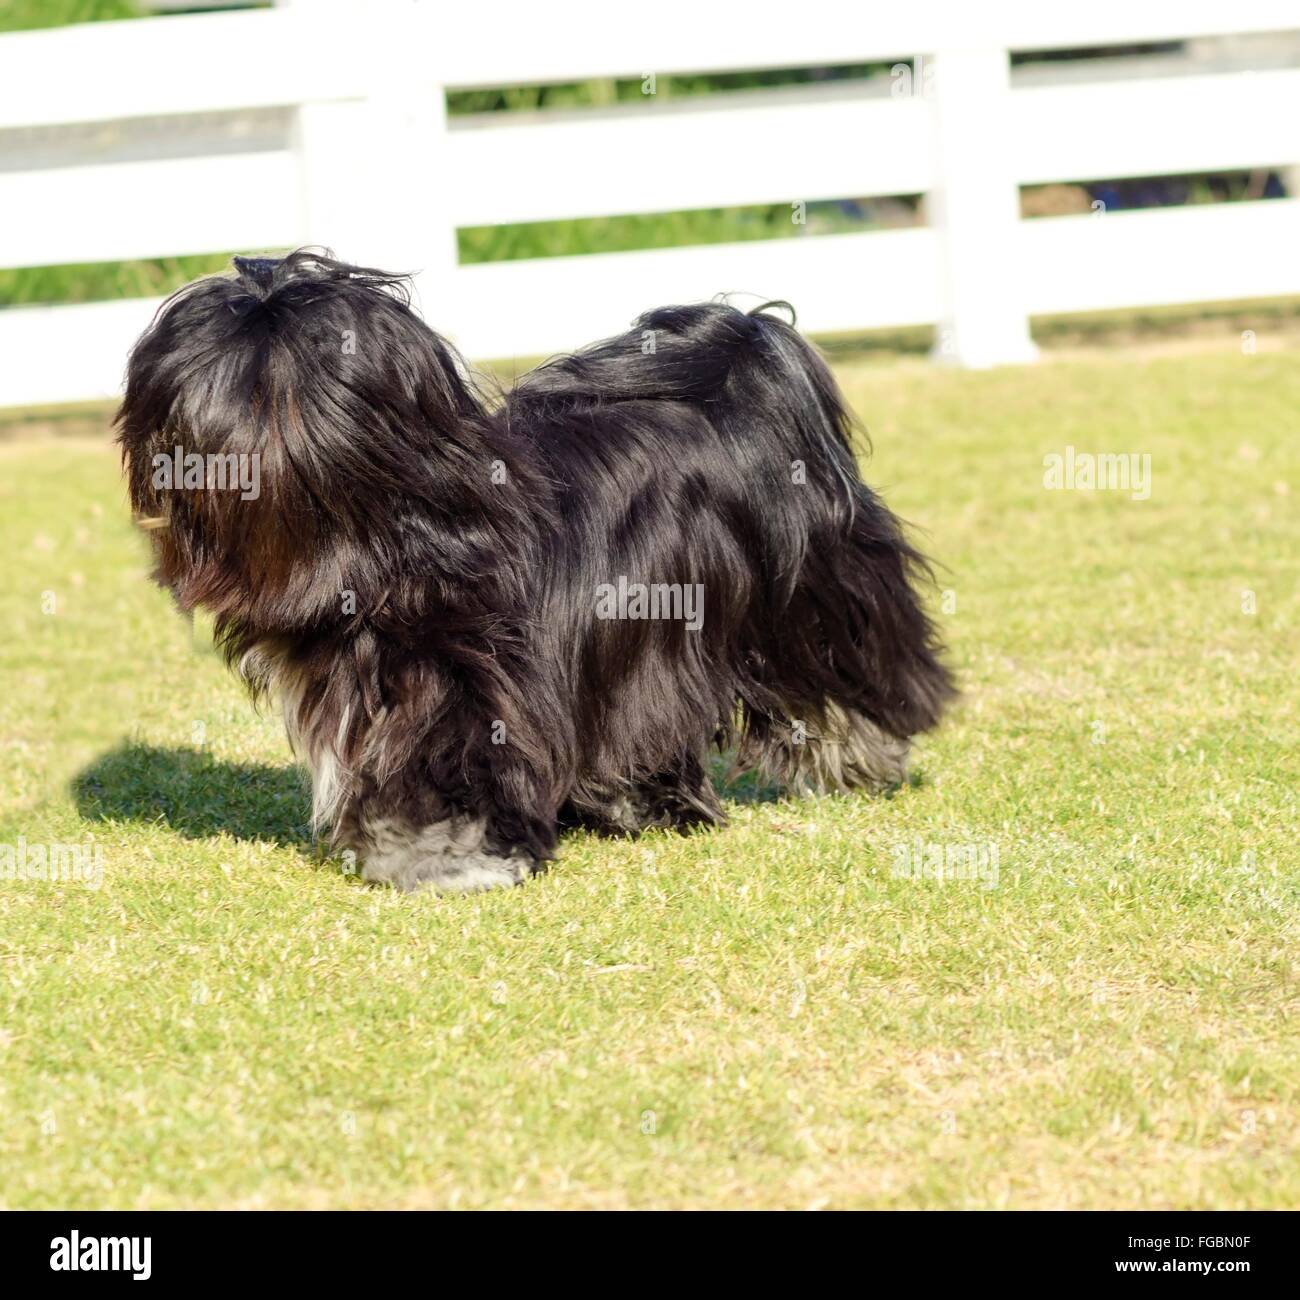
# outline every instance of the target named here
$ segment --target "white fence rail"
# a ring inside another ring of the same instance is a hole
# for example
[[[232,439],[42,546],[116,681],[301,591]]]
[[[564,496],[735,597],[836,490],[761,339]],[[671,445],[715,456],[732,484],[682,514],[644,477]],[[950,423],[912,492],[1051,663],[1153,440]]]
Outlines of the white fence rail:
[[[619,329],[649,305],[739,291],[793,300],[810,333],[937,323],[948,359],[976,366],[1030,358],[1029,314],[1300,293],[1300,199],[1022,221],[1016,188],[1023,184],[1300,165],[1300,68],[1244,72],[1176,61],[1123,75],[1119,64],[1011,78],[1008,52],[1300,29],[1300,0],[1095,3],[1067,8],[1039,3],[889,5],[759,0],[743,7],[658,0],[651,10],[588,0],[549,5],[504,0],[448,7],[420,0],[298,0],[280,9],[151,19],[0,36],[0,267],[25,267],[319,243],[352,260],[419,271],[416,290],[427,319],[477,358],[549,353]],[[456,227],[892,194],[926,194],[927,227],[725,245],[457,266]],[[158,305],[152,300],[0,310],[0,405],[53,403],[115,394],[128,348]],[[704,96],[573,112],[446,117],[447,88],[920,58],[911,82],[840,83],[775,92]]]

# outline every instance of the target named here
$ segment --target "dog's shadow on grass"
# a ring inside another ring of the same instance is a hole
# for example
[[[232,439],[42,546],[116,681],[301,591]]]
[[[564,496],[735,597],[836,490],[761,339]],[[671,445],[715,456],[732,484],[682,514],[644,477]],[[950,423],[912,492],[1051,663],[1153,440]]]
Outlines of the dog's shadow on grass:
[[[267,841],[315,856],[316,850],[310,827],[310,789],[306,774],[296,767],[221,761],[202,749],[157,747],[128,740],[95,760],[74,778],[70,788],[80,816],[87,821],[122,821],[163,826],[188,839],[204,839],[225,833],[239,839]],[[721,755],[710,765],[719,797],[729,806],[771,803],[783,798],[782,790],[751,773],[727,778],[728,759]]]
[[[224,833],[244,840],[262,840],[312,853],[309,786],[305,774],[295,767],[224,762],[199,749],[161,748],[128,740],[95,760],[72,780],[71,791],[80,815],[88,821],[127,821],[164,826],[186,838],[201,839]]]

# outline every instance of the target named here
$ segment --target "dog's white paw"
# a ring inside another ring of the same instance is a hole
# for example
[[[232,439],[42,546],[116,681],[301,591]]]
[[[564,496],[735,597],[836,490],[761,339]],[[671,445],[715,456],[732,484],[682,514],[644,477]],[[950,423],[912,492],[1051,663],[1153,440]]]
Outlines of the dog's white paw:
[[[483,822],[462,818],[416,827],[388,820],[368,822],[359,852],[362,863],[362,877],[368,881],[387,884],[405,892],[428,890],[442,894],[479,892],[498,887],[521,884],[535,868],[534,860],[519,851],[506,858],[484,850]]]

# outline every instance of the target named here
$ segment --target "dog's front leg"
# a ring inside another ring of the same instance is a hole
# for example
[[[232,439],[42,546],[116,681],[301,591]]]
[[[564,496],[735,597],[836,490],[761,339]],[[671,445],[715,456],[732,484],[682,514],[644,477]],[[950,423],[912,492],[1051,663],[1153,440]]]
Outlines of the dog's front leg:
[[[442,894],[478,892],[502,886],[519,884],[543,868],[553,855],[557,833],[556,818],[547,801],[526,810],[505,795],[497,782],[485,782],[475,797],[469,790],[444,788],[425,768],[394,773],[383,780],[364,776],[336,823],[335,842],[355,852],[363,879],[409,892],[427,890]]]
[[[522,844],[508,846],[492,842],[485,818],[457,813],[422,823],[399,813],[361,812],[343,834],[344,841],[357,853],[363,879],[407,891],[428,890],[439,893],[468,893],[521,883],[542,866],[538,858]]]
[[[495,732],[466,713],[444,718],[444,731],[450,736],[493,737],[477,745],[439,745],[436,735],[414,743],[408,730],[372,731],[359,744],[365,758],[350,777],[334,823],[334,843],[355,852],[363,879],[409,892],[468,893],[522,883],[555,856],[562,785],[543,764],[528,761],[546,751],[495,743]],[[404,763],[387,765],[382,761],[393,752],[395,736],[413,755]]]

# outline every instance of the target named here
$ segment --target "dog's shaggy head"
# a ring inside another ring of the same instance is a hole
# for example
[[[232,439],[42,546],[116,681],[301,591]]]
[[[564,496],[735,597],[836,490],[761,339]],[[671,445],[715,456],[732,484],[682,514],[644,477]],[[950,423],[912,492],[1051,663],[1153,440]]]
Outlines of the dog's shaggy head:
[[[119,424],[134,511],[155,537],[159,580],[174,591],[182,607],[234,612],[254,596],[281,603],[280,615],[315,623],[343,588],[355,588],[384,557],[374,540],[401,523],[404,502],[452,513],[466,503],[447,500],[446,461],[475,454],[475,426],[481,412],[458,355],[409,309],[403,278],[345,264],[302,250],[282,259],[235,259],[236,275],[201,280],[168,299],[132,354]],[[222,484],[181,479],[172,471],[188,458],[231,469]],[[319,558],[332,552],[339,563],[338,581],[303,582],[308,573],[320,580]],[[240,491],[239,468],[254,470]]]

